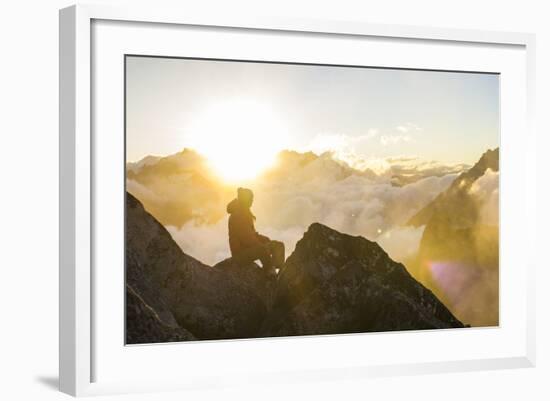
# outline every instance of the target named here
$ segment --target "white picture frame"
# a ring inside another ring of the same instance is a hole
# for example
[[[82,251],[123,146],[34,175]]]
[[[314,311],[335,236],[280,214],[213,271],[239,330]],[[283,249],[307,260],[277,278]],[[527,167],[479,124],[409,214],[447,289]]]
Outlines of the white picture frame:
[[[511,328],[504,325],[491,331],[473,332],[471,342],[475,336],[485,336],[487,341],[500,340],[499,348],[485,354],[473,353],[463,358],[442,356],[443,360],[416,360],[413,355],[405,362],[383,357],[362,363],[360,353],[355,360],[341,360],[332,367],[330,352],[325,366],[298,366],[290,370],[279,364],[275,372],[258,368],[255,372],[242,366],[243,375],[234,378],[222,367],[211,375],[206,375],[199,369],[186,373],[185,380],[175,377],[146,381],[112,375],[107,379],[98,379],[96,357],[103,344],[96,345],[96,325],[101,317],[94,308],[94,290],[101,282],[96,280],[93,268],[98,259],[94,253],[94,233],[97,229],[94,192],[95,159],[106,145],[98,145],[93,138],[94,115],[92,78],[96,63],[94,46],[101,46],[105,41],[92,42],[93,24],[98,21],[122,22],[210,28],[217,30],[215,35],[224,35],[223,30],[288,34],[359,39],[364,38],[383,38],[388,41],[404,40],[476,48],[491,47],[516,49],[512,56],[519,66],[513,84],[524,95],[515,100],[520,107],[517,118],[509,121],[510,126],[524,130],[514,138],[509,134],[503,138],[504,170],[513,171],[501,194],[520,192],[508,205],[511,212],[505,215],[510,227],[515,227],[521,219],[525,224],[525,235],[518,247],[527,255],[535,255],[528,250],[534,242],[536,216],[535,201],[535,135],[532,127],[534,104],[534,35],[521,33],[492,32],[407,26],[380,25],[357,22],[256,18],[252,20],[217,19],[207,15],[193,15],[184,10],[169,11],[152,8],[113,8],[106,6],[78,5],[60,10],[60,341],[60,390],[74,396],[101,394],[216,387],[249,382],[259,384],[268,381],[324,380],[345,377],[358,379],[371,376],[528,367],[535,365],[534,276],[535,260],[528,256],[523,259],[522,276],[517,282],[519,298],[517,315],[521,321]],[[237,347],[246,348],[245,353],[266,352],[271,346],[278,354],[285,346],[291,356],[300,349],[315,353],[318,346],[333,347],[335,352],[346,342],[377,341],[395,335],[386,333],[378,335],[333,336],[328,345],[315,338],[304,341],[295,338],[271,340],[249,340],[225,343],[207,342],[198,349],[187,348],[183,351],[193,355],[228,352]],[[459,336],[448,332],[430,333],[429,342]],[[148,354],[153,354],[173,345],[154,345],[148,347]],[[510,328],[514,335],[500,338],[494,337],[499,329],[503,333]],[[515,191],[511,186],[522,183],[522,191]],[[501,113],[511,113],[505,101]],[[493,72],[501,72],[496,63]],[[166,358],[160,353],[152,358]],[[431,62],[425,61],[424,67],[429,68]],[[510,91],[504,91],[503,96],[509,97]],[[115,86],[116,91],[124,90]]]

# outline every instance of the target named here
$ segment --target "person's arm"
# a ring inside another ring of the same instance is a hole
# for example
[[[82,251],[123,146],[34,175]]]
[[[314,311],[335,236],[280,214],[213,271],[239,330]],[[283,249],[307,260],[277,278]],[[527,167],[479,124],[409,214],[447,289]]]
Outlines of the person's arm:
[[[257,238],[258,238],[260,242],[265,243],[270,242],[271,240],[270,238],[261,234],[257,233],[256,232]]]
[[[247,216],[238,216],[237,227],[239,227],[239,238],[241,243],[246,247],[254,246],[259,244],[261,242],[259,238],[259,234],[255,230],[253,222],[249,221]]]

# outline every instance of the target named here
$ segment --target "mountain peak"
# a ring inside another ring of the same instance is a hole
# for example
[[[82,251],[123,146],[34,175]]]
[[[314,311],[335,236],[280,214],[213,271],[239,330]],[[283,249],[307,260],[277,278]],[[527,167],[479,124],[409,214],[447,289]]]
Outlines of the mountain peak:
[[[393,261],[379,245],[362,237],[345,234],[319,223],[312,223],[298,243],[295,250],[287,260],[279,276],[272,309],[264,324],[262,334],[267,335],[304,335],[435,328],[464,327],[440,301],[427,289],[413,278],[402,264]]]
[[[431,202],[418,212],[409,220],[407,224],[417,227],[427,224],[434,217],[450,219],[456,222],[462,222],[463,218],[470,219],[475,219],[476,209],[475,205],[469,194],[472,184],[478,179],[483,176],[488,168],[495,172],[499,171],[499,148],[488,149],[480,158],[473,167],[458,176],[447,190],[441,193]]]
[[[316,222],[311,224],[301,239],[297,242],[296,247],[294,252],[287,261],[287,265],[292,266],[295,259],[315,259],[319,258],[330,263],[326,265],[338,264],[342,265],[353,259],[358,260],[363,260],[371,258],[377,259],[382,256],[387,256],[384,250],[375,242],[370,241],[363,237],[357,236],[352,236],[338,231],[320,223]]]
[[[488,168],[494,171],[499,171],[499,147],[494,149],[489,149],[483,153],[481,157],[471,169],[464,173],[462,179],[467,179],[470,184],[479,178],[485,173]]]

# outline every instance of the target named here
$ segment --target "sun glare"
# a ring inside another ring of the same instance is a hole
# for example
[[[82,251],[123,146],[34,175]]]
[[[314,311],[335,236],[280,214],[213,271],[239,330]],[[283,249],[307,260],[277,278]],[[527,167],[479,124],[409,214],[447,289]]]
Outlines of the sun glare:
[[[192,123],[189,130],[190,136],[187,141],[187,146],[193,148],[206,157],[213,170],[224,180],[230,182],[244,181],[253,179],[274,164],[278,152],[286,147],[288,138],[281,120],[270,107],[257,101],[238,99],[233,99],[212,104],[200,112]]]

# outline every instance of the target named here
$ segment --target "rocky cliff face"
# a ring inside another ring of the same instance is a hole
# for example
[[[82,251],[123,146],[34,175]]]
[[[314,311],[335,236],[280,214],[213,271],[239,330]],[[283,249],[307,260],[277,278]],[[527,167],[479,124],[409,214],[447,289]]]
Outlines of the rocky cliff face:
[[[436,294],[453,312],[456,316],[474,326],[493,326],[499,324],[499,306],[498,302],[499,292],[499,227],[485,223],[482,218],[479,200],[471,192],[474,183],[484,175],[488,169],[499,172],[499,148],[484,153],[480,159],[471,169],[457,177],[450,187],[415,215],[408,223],[414,226],[425,226],[418,253],[417,260],[409,264],[416,277]]]
[[[429,224],[433,220],[445,220],[452,223],[455,226],[470,226],[478,217],[478,209],[474,199],[470,195],[470,190],[474,182],[485,174],[486,170],[490,169],[494,171],[499,171],[499,148],[491,150],[487,150],[473,167],[458,176],[448,189],[442,193],[410,219],[408,224],[416,227]]]
[[[131,286],[127,285],[126,290],[127,341],[130,344],[164,342],[184,341],[197,340],[194,336],[186,330],[180,327],[175,320],[168,322],[160,317],[156,310],[146,304]]]
[[[237,266],[229,259],[210,267],[183,253],[162,225],[153,218],[133,196],[127,194],[126,276],[127,280],[127,343],[179,341],[198,339],[219,339],[398,330],[464,327],[432,293],[414,279],[401,264],[392,261],[378,245],[363,238],[345,235],[320,224],[313,224],[299,242],[294,253],[289,257],[278,278],[270,280],[256,264]]]
[[[165,228],[152,217],[134,197],[128,194],[127,198],[126,279],[127,283],[151,309],[155,310],[160,320],[168,326],[176,325],[185,329],[195,337],[201,339],[239,338],[254,336],[257,332],[266,313],[266,304],[262,296],[263,288],[253,288],[258,283],[251,278],[243,282],[238,277],[246,275],[257,277],[259,273],[256,265],[242,266],[238,273],[233,270],[207,266],[182,252]],[[127,329],[139,328],[139,324],[127,322]],[[140,337],[129,332],[126,337]]]

